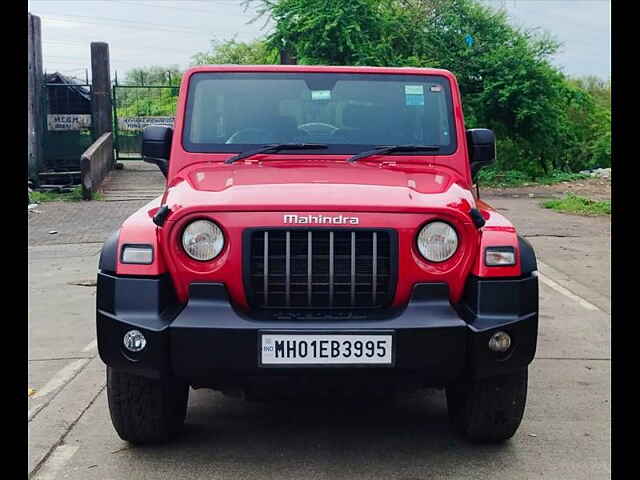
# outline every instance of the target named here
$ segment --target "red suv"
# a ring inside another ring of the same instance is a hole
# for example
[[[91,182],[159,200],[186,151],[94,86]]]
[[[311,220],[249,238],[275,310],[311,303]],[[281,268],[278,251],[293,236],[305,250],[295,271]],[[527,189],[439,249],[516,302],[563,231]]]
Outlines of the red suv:
[[[414,68],[291,66],[198,66],[186,72],[181,83],[174,128],[152,125],[144,130],[143,157],[158,165],[167,178],[165,193],[129,217],[104,245],[98,267],[97,334],[100,357],[106,363],[109,407],[114,426],[120,437],[135,444],[167,440],[183,426],[190,387],[236,392],[258,399],[326,392],[377,395],[427,387],[445,387],[451,423],[471,441],[499,441],[512,437],[522,420],[527,392],[527,369],[535,354],[538,325],[538,285],[535,252],[504,216],[478,198],[473,189],[475,173],[495,159],[495,137],[489,129],[465,129],[459,89],[454,75],[445,70]]]

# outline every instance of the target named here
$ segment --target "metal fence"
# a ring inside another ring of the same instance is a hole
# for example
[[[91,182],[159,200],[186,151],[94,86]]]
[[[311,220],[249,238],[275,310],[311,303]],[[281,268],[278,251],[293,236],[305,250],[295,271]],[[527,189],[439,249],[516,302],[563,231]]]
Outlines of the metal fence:
[[[116,83],[113,87],[114,129],[114,144],[116,159],[141,160],[142,132],[145,126],[153,124],[162,124],[172,126],[175,115],[179,86],[147,85],[120,85]]]

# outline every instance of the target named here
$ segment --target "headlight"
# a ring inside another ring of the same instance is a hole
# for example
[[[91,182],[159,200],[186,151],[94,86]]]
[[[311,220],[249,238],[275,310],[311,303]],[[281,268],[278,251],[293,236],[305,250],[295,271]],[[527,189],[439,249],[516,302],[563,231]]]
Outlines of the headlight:
[[[184,231],[182,237],[182,244],[185,251],[191,258],[201,261],[207,261],[211,260],[220,254],[224,246],[224,237],[220,228],[214,223],[208,220],[196,220],[187,226]]]
[[[423,227],[418,236],[417,241],[418,248],[421,254],[428,260],[434,262],[441,262],[447,260],[456,252],[458,245],[458,238],[455,230],[449,224],[439,221],[434,221]]]

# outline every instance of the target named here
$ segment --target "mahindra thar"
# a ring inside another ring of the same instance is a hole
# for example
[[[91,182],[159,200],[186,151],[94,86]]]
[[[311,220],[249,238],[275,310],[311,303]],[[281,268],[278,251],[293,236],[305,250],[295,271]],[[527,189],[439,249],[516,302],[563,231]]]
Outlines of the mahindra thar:
[[[149,126],[143,131],[142,152],[146,161],[157,164],[167,179],[164,194],[133,214],[105,241],[99,262],[96,317],[99,354],[106,365],[108,402],[113,425],[121,438],[135,444],[169,440],[184,425],[189,388],[209,388],[254,399],[349,393],[366,396],[428,388],[444,388],[451,425],[472,442],[495,442],[510,438],[519,426],[525,408],[528,366],[536,351],[538,323],[538,287],[536,258],[532,247],[503,215],[479,198],[474,184],[478,170],[495,159],[495,137],[489,129],[465,129],[459,88],[454,74],[441,69],[405,68],[296,66],[226,66],[194,66],[183,75],[174,126]]]

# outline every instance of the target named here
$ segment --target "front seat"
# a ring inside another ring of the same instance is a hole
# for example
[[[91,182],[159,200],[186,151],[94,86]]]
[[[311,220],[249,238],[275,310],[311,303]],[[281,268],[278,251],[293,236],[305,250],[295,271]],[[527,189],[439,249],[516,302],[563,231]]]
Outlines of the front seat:
[[[347,105],[344,110],[342,118],[344,127],[336,131],[333,136],[334,139],[344,140],[346,143],[357,144],[376,144],[380,143],[382,139],[388,138],[393,131],[390,118],[384,108],[379,106],[355,105]]]

